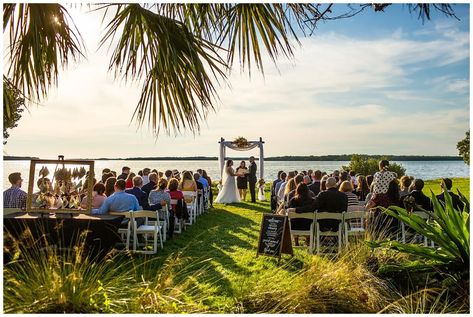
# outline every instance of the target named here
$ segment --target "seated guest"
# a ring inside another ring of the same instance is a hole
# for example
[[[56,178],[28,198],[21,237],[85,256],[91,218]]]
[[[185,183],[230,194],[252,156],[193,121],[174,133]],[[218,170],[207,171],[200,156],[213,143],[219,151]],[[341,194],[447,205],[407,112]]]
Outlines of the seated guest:
[[[350,180],[354,188],[357,187],[358,183],[357,177],[356,176],[356,172],[354,171],[350,171],[349,174],[349,182]]]
[[[157,187],[156,189],[151,191],[149,195],[148,200],[149,204],[152,205],[162,202],[163,202],[169,206],[170,206],[170,202],[171,198],[169,194],[166,190],[168,184],[167,179],[163,178],[158,181]]]
[[[158,180],[164,177],[164,173],[159,171],[157,174],[158,176]]]
[[[296,207],[295,212],[310,212],[316,210],[318,212],[322,212],[341,213],[347,210],[348,204],[348,200],[347,196],[343,193],[339,192],[336,187],[338,183],[334,177],[329,177],[326,182],[327,190],[319,193],[312,204],[300,207]],[[319,221],[320,231],[338,231],[339,221],[335,220],[328,219]]]
[[[117,178],[117,179],[121,179],[125,180],[127,179],[129,174],[130,174],[130,168],[126,166],[122,167],[122,172]]]
[[[306,175],[300,174],[299,174],[294,178],[295,184],[296,189],[298,185],[304,182],[304,178],[307,176],[307,178],[310,178]],[[294,189],[287,194],[287,198],[286,199],[288,202],[294,197],[296,190]],[[315,196],[313,192],[309,191],[308,195],[312,198],[316,197]],[[306,185],[308,184],[306,183],[305,183]]]
[[[326,191],[327,190],[326,183],[326,182],[329,177],[328,175],[324,175],[321,180],[320,187],[320,188],[321,193],[322,191]]]
[[[297,186],[295,195],[289,202],[288,207],[291,208],[302,207],[313,204],[314,199],[310,197],[308,187],[305,183],[301,183]],[[311,219],[291,219],[291,230],[309,230],[312,223]],[[299,236],[295,236],[295,245],[298,246],[299,244]],[[308,237],[304,237],[306,238],[306,244],[309,245],[309,241]]]
[[[351,180],[350,179],[349,174],[347,171],[342,171],[340,174],[340,175],[337,186],[339,188],[342,182],[347,181]]]
[[[152,190],[156,189],[157,184],[158,180],[158,174],[156,173],[150,173],[148,177],[149,179],[149,180],[148,184],[144,185],[141,189],[142,190],[148,195]]]
[[[100,182],[105,185],[107,179],[111,177],[114,177],[113,173],[110,172],[102,174],[101,179],[101,181]]]
[[[281,175],[283,172],[284,171],[279,171],[277,177],[272,183],[271,189],[270,192],[270,197],[271,211],[277,210],[276,209],[277,205],[275,189],[277,184],[282,181],[281,176]]]
[[[143,210],[149,210],[148,197],[148,195],[141,189],[143,186],[143,181],[141,176],[135,176],[133,179],[133,185],[134,185],[132,189],[128,189],[124,192],[134,195],[137,199],[139,204]]]
[[[107,197],[111,196],[114,192],[115,188],[115,184],[117,180],[115,177],[111,177],[107,178],[104,185],[105,185],[105,194]],[[126,182],[124,183],[126,184]],[[126,187],[126,185],[124,186]]]
[[[112,171],[108,168],[104,168],[102,171],[102,175],[108,173],[109,173]]]
[[[340,184],[339,189],[339,191],[343,193],[347,196],[348,200],[348,206],[357,206],[359,205],[358,201],[358,197],[353,193],[353,187],[350,181],[344,181]]]
[[[176,169],[175,168],[172,172],[172,177],[178,180],[179,182],[181,178],[180,172]]]
[[[409,194],[409,188],[411,185],[412,181],[410,177],[406,175],[405,175],[400,178],[400,190],[399,194],[401,198],[402,197],[408,194]]]
[[[388,188],[386,195],[387,199],[382,201],[383,205],[374,205],[371,199],[367,207],[367,208],[373,210],[375,207],[374,216],[370,218],[372,223],[371,225],[373,228],[374,232],[393,235],[397,233],[399,229],[399,222],[397,219],[386,214],[376,207],[381,207],[388,208],[391,206],[396,206],[401,207],[400,203],[399,188],[398,183],[396,178],[389,183]]]
[[[313,192],[316,197],[320,191],[322,174],[320,170],[315,170],[317,171],[313,172],[312,177],[313,182],[312,183],[308,185],[308,189]]]
[[[412,191],[401,200],[403,201],[409,197],[413,197],[415,200],[416,205],[427,211],[432,211],[433,209],[432,203],[430,199],[422,192],[423,186],[424,188],[424,183],[422,179],[415,179],[412,185],[411,184]]]
[[[312,183],[311,178],[310,176],[306,175],[304,175],[303,178],[303,183],[307,185],[311,184]]]
[[[127,177],[126,180],[126,188],[128,189],[133,188],[133,178],[137,175],[133,172],[130,172]]]
[[[452,199],[453,206],[456,210],[461,211],[463,211],[464,204],[461,200],[460,197],[451,191],[453,184],[452,185],[452,180],[448,178],[444,178],[443,180],[442,178],[441,185],[442,193],[436,196],[438,200],[444,203],[445,203],[445,198],[444,194],[447,190]]]
[[[167,181],[169,182],[172,177],[172,171],[170,170],[166,170],[164,174],[164,177],[165,175]]]
[[[182,175],[182,179],[179,184],[178,189],[182,191],[188,191],[197,192],[197,185],[195,181],[194,182],[193,174],[189,171],[185,171]],[[186,203],[190,203],[192,202],[192,198],[190,197],[186,197],[185,199]]]
[[[369,194],[370,190],[365,177],[364,175],[359,175],[357,178],[357,188],[355,189],[355,193],[358,197],[359,201],[365,202],[363,201],[365,201],[368,194]]]
[[[202,176],[197,172],[193,174],[193,177],[196,184],[198,190],[201,190],[203,194],[204,186],[199,180]],[[197,197],[197,203],[200,204],[200,199],[202,194],[199,193]],[[200,207],[200,206],[201,205],[197,206]]]
[[[125,180],[117,180],[114,186],[114,192],[111,196],[107,197],[103,203],[100,208],[92,210],[92,214],[106,214],[111,211],[116,212],[120,212],[135,211],[140,210],[140,207],[137,198],[133,195],[125,192]]]
[[[370,187],[371,189],[372,182],[373,184],[373,179],[374,179],[373,175],[367,175],[366,177],[366,181],[369,189]]]
[[[151,173],[151,169],[149,168],[144,168],[143,171],[142,179],[143,181],[143,185],[145,185],[149,183],[149,174]]]
[[[294,194],[295,190],[297,186],[301,181],[297,182],[296,179],[296,177],[290,179],[284,189],[285,189],[283,200],[286,206],[290,199],[289,194],[292,193]],[[302,178],[301,176],[300,178]]]
[[[197,172],[200,176],[198,180],[200,182],[201,182],[204,188],[209,188],[209,186],[210,186],[208,181],[204,175],[204,171],[202,169],[198,169]]]
[[[105,187],[102,183],[98,183],[94,185],[92,195],[93,199],[92,200],[92,208],[100,208],[103,203],[107,197],[104,193],[105,191]],[[86,209],[88,204],[88,197],[86,196],[82,199],[81,204],[80,203],[81,208]]]
[[[212,181],[210,177],[208,175],[206,171],[207,170],[202,170],[202,172],[201,176],[206,180],[207,180],[208,185],[209,197],[209,204],[212,209],[213,207],[213,195],[211,187],[212,185]]]
[[[3,208],[15,208],[26,209],[27,193],[21,190],[22,182],[23,180],[20,172],[14,172],[16,173],[11,173],[8,177],[11,187],[3,192]]]

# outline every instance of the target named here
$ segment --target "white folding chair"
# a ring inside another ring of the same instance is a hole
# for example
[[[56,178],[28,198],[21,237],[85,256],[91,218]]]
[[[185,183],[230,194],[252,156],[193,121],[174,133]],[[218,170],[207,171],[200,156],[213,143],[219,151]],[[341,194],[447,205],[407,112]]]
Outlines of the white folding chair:
[[[133,251],[148,254],[155,254],[157,251],[158,237],[159,239],[161,250],[163,247],[162,228],[159,221],[159,215],[157,211],[141,210],[139,211],[131,212],[133,227],[133,233],[134,237],[133,242]],[[137,250],[137,246],[138,242],[137,235],[145,235],[145,248],[147,243],[147,235],[151,234],[153,237],[153,251],[143,250]],[[145,218],[145,224],[138,226],[136,222],[135,218]],[[148,223],[148,218],[153,218],[153,224]]]
[[[338,243],[338,253],[341,249],[342,239],[342,229],[343,213],[316,212],[316,250],[317,254],[324,254],[320,252],[321,237],[337,237]],[[320,226],[319,221],[322,220],[338,220],[339,222],[338,230],[334,232],[332,231],[327,231],[323,232],[320,230]]]
[[[182,233],[182,227],[183,225],[181,221],[174,215],[175,222],[174,227],[175,225],[174,232],[175,233]],[[171,207],[172,208],[177,205],[178,201],[179,200],[171,199],[170,203]]]
[[[187,208],[189,215],[189,219],[185,224],[187,225],[191,225],[196,222],[197,210],[197,192],[191,191],[183,191],[184,199],[191,199],[193,200],[189,203],[186,202]]]
[[[159,220],[161,225],[162,231],[163,242],[166,242],[167,240],[167,233],[169,226],[169,214],[168,205],[165,205],[159,210],[158,211]],[[148,220],[149,225],[150,224],[154,224],[155,223],[151,220]]]
[[[402,242],[406,244],[406,240],[407,232],[405,223],[401,221],[401,234]],[[429,217],[428,213],[427,213],[423,211],[414,211],[412,213],[420,217],[426,221],[426,222],[429,221],[430,217]],[[427,237],[422,236],[424,246],[428,247],[428,241]],[[412,237],[412,238],[411,242],[416,240],[420,235],[416,234],[415,233]]]
[[[133,228],[132,223],[132,217],[131,213],[133,213],[133,211],[123,212],[116,212],[112,211],[108,213],[111,215],[124,216],[124,218],[130,219],[129,220],[126,228],[120,228],[118,229],[118,233],[120,236],[122,240],[125,245],[125,249],[129,251],[130,240],[130,236],[131,238]]]
[[[349,241],[349,236],[363,236],[366,232],[366,225],[365,223],[368,216],[368,212],[363,210],[356,211],[350,211],[343,213],[344,234],[345,242],[346,247]],[[349,206],[348,209],[356,209],[354,208],[350,208],[351,206]]]
[[[289,227],[291,236],[291,240],[292,240],[294,236],[304,235],[305,236],[309,236],[310,241],[309,242],[309,250],[312,254],[314,250],[314,232],[315,216],[315,212],[305,213],[300,213],[290,212],[286,214],[288,215]],[[292,219],[308,219],[312,220],[309,230],[296,230],[292,229],[291,220]],[[298,247],[302,247],[304,246],[300,246]]]

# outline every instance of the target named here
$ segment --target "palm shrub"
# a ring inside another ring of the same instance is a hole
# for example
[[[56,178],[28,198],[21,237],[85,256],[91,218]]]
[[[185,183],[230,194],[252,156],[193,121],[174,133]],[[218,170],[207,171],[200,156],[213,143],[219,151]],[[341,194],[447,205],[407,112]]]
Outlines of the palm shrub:
[[[384,271],[403,269],[407,269],[413,271],[437,271],[450,274],[461,277],[467,277],[469,272],[469,257],[470,251],[469,228],[469,204],[465,197],[460,193],[461,198],[464,202],[465,206],[463,210],[456,210],[453,206],[452,199],[449,193],[445,191],[445,204],[441,203],[432,192],[433,211],[423,211],[429,214],[430,220],[425,220],[418,216],[402,208],[394,206],[387,208],[382,208],[383,212],[403,222],[417,233],[426,237],[437,245],[435,248],[426,247],[421,245],[413,244],[406,244],[395,241],[386,240],[384,241],[368,241],[367,243],[374,248],[382,247],[391,249],[414,256],[416,261],[407,263],[401,267],[397,266],[384,267]]]

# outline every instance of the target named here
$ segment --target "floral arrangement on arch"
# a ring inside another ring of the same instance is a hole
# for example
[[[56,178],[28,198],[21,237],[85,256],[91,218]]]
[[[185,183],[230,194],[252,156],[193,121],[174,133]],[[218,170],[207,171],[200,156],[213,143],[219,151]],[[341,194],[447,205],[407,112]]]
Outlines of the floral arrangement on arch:
[[[249,143],[246,138],[242,137],[240,137],[236,138],[233,142],[238,148],[244,148],[250,145],[249,144]]]

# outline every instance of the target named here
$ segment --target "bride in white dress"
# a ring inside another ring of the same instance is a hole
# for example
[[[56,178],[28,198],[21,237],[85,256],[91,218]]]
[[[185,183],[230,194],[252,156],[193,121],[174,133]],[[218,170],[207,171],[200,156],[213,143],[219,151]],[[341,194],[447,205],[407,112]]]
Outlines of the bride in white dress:
[[[236,184],[236,177],[234,177],[239,175],[235,173],[233,167],[232,169],[233,162],[232,160],[228,160],[225,165],[225,168],[223,172],[222,179],[222,184],[223,186],[219,193],[214,202],[218,203],[227,204],[240,202],[240,198],[238,190]]]

